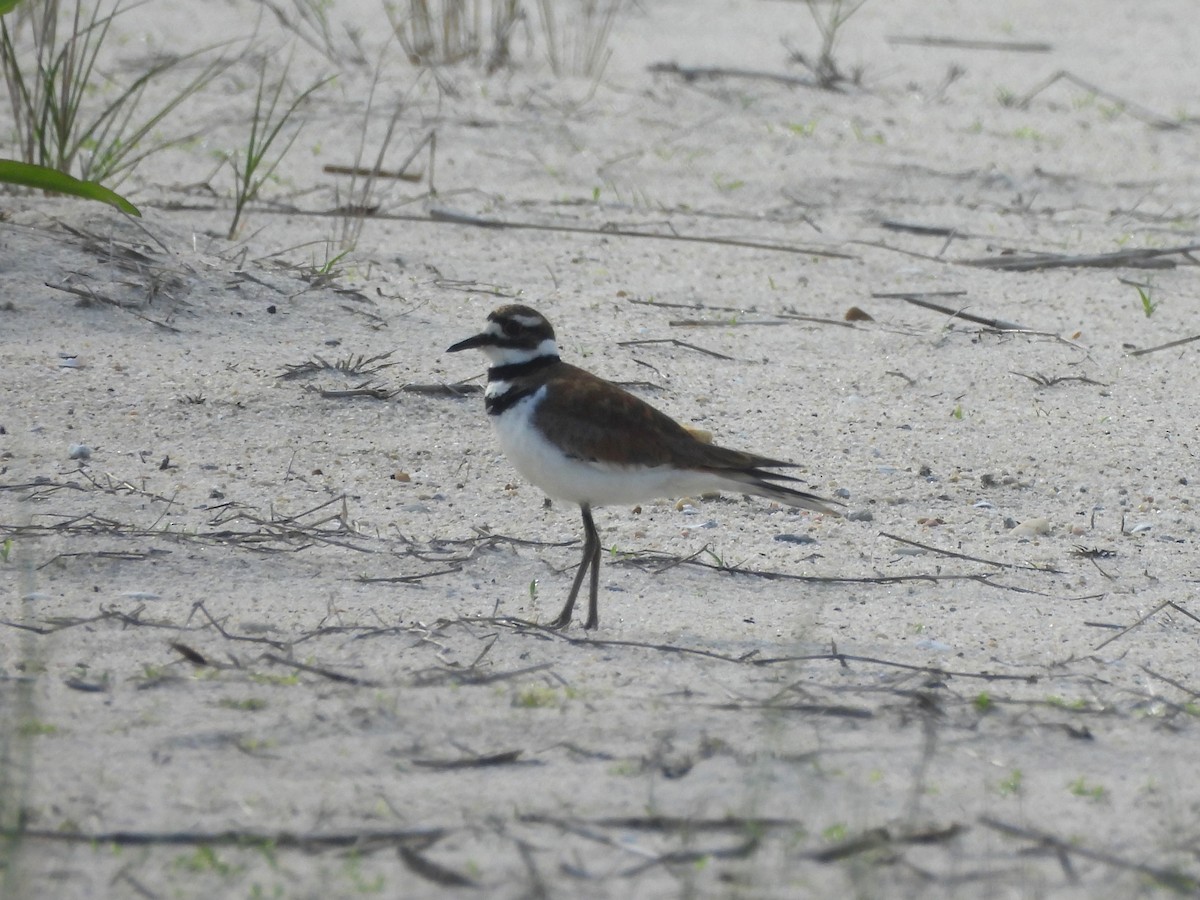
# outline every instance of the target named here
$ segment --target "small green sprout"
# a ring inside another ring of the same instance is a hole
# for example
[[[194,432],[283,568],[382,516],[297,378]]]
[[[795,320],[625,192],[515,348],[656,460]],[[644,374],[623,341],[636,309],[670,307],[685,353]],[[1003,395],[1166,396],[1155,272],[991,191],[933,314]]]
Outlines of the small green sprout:
[[[1152,288],[1148,284],[1144,287],[1140,285],[1135,286],[1144,313],[1147,318],[1151,317],[1156,310],[1158,305],[1152,298]]]

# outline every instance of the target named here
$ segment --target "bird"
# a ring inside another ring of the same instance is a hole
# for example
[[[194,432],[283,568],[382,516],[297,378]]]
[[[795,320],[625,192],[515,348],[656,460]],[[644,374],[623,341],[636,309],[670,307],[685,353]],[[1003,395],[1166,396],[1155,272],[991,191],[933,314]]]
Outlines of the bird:
[[[480,349],[489,360],[484,406],[506,457],[522,476],[556,499],[579,505],[584,529],[583,557],[560,615],[546,627],[559,630],[568,626],[584,578],[590,573],[587,631],[599,627],[598,592],[601,547],[592,508],[607,505],[632,505],[655,498],[676,497],[717,490],[739,491],[839,517],[826,498],[789,486],[801,479],[767,470],[792,467],[798,464],[704,442],[675,420],[618,385],[561,360],[553,327],[545,316],[525,304],[509,304],[492,310],[482,331],[447,348],[447,354]]]

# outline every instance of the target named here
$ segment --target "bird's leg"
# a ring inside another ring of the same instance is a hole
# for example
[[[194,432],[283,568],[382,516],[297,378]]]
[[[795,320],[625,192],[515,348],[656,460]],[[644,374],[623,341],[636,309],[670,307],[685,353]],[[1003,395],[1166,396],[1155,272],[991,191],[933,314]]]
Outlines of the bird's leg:
[[[589,545],[591,549],[591,569],[589,603],[589,613],[588,618],[584,626],[585,630],[591,630],[598,627],[598,592],[599,570],[601,559],[601,546],[598,534],[589,507],[585,505],[582,509],[585,528],[585,548],[584,553],[586,559]]]
[[[559,615],[548,627],[554,629],[565,628],[569,623],[574,605],[586,573],[593,563],[598,564],[599,541],[589,507],[581,504],[585,533],[585,537],[582,557],[568,597]],[[592,593],[592,607],[594,616],[595,598],[595,589]],[[593,584],[597,583],[598,573],[593,573]],[[594,623],[586,627],[595,627]]]

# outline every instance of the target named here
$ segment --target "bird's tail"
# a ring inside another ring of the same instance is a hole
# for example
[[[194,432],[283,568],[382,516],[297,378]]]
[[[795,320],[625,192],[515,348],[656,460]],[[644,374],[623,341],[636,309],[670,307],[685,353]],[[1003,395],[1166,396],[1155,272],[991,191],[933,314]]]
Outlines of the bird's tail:
[[[842,513],[829,504],[843,505],[838,501],[830,500],[809,492],[796,489],[776,482],[782,481],[795,482],[799,479],[760,469],[747,469],[745,470],[724,470],[719,473],[723,480],[730,482],[730,490],[739,490],[775,500],[794,507],[804,508],[830,515],[841,517]]]

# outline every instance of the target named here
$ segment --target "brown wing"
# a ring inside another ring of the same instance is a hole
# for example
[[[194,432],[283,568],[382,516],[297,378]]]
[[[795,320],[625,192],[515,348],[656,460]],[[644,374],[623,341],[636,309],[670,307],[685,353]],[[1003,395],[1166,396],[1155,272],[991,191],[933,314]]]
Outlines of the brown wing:
[[[766,467],[789,466],[793,464],[701,442],[671,418],[634,395],[577,367],[561,363],[549,381],[551,388],[536,412],[536,424],[551,439],[578,459],[603,461],[619,465],[645,464],[655,466],[669,463],[686,468],[744,470]]]

